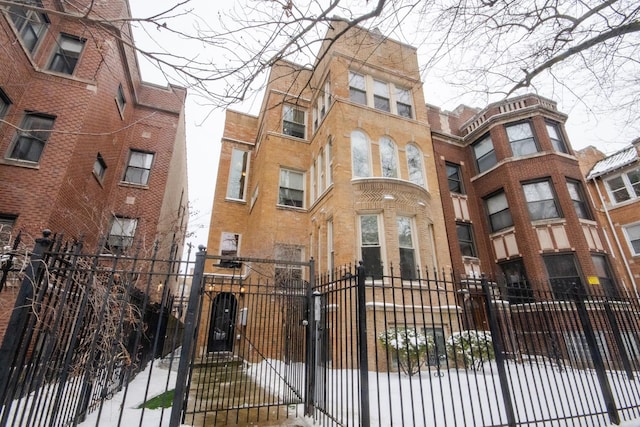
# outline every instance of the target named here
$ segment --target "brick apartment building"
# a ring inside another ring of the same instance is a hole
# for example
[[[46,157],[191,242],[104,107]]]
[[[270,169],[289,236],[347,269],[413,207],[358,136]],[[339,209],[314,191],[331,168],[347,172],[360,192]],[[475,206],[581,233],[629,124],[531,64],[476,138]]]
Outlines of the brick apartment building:
[[[313,70],[281,60],[272,67],[259,116],[227,111],[208,244],[209,254],[300,261],[313,258],[320,274],[361,259],[369,276],[380,277],[393,273],[408,281],[429,271],[452,271],[459,284],[458,307],[463,307],[468,316],[465,327],[487,329],[479,278],[484,274],[497,284],[496,297],[514,304],[534,301],[534,291],[548,291],[548,298],[568,299],[566,292],[577,286],[615,296],[619,291],[602,232],[587,194],[581,168],[563,129],[567,116],[557,110],[556,103],[536,95],[526,95],[489,105],[483,109],[461,106],[450,113],[425,103],[415,49],[366,30],[355,27],[333,44],[326,43]],[[257,271],[244,265],[219,263],[206,266],[209,276],[250,278]],[[270,277],[277,282],[286,266],[276,266]],[[233,300],[240,289],[226,288]],[[204,309],[215,311],[215,301]],[[307,279],[301,268],[296,277]],[[338,23],[327,36],[342,27]]]
[[[5,246],[17,232],[36,238],[46,228],[72,239],[83,238],[88,246],[96,245],[100,236],[108,235],[105,250],[125,249],[139,242],[150,249],[156,239],[160,239],[164,258],[182,253],[180,247],[169,253],[171,240],[183,242],[187,217],[186,147],[184,121],[185,88],[172,86],[161,87],[142,82],[134,50],[125,41],[132,41],[131,28],[121,20],[130,16],[129,3],[125,0],[96,3],[87,1],[75,3],[34,0],[22,2],[24,6],[3,7],[0,14],[0,42],[4,48],[0,71],[0,218]],[[103,20],[120,19],[119,23],[94,25],[70,16],[86,14],[91,6],[91,16],[98,16]]]
[[[634,296],[638,297],[638,281],[640,277],[640,214],[638,210],[640,190],[637,189],[640,184],[640,161],[638,150],[640,139],[636,139],[630,145],[619,151],[607,156],[593,147],[587,147],[576,153],[580,160],[583,172],[586,177],[588,190],[595,206],[595,212],[606,234],[606,243],[618,275],[625,290]]]
[[[45,228],[64,236],[65,240],[83,239],[85,250],[111,253],[140,245],[149,255],[155,241],[159,241],[158,258],[180,257],[187,224],[187,188],[184,107],[186,89],[174,86],[162,87],[142,82],[134,50],[127,41],[132,41],[131,29],[124,19],[131,16],[127,0],[103,2],[61,2],[33,0],[0,9],[0,45],[4,46],[0,65],[0,249],[6,252],[19,232],[25,245],[29,250]],[[8,282],[0,295],[4,315],[0,323],[6,325],[18,287]],[[118,24],[95,24],[71,17],[89,12],[92,16],[98,16],[103,20],[119,18]],[[105,246],[97,247],[101,238],[106,238]]]

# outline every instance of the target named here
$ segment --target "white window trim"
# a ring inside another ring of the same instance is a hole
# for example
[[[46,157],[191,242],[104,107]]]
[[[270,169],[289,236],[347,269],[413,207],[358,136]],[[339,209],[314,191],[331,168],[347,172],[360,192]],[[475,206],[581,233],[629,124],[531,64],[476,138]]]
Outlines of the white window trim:
[[[384,219],[382,214],[378,212],[369,213],[365,212],[359,212],[356,216],[357,225],[358,243],[356,257],[355,259],[360,260],[362,259],[362,255],[361,250],[363,246],[362,240],[361,217],[364,216],[377,216],[378,236],[381,255],[381,259],[383,275],[386,274],[387,264],[388,266],[387,259],[386,248]]]
[[[285,104],[282,110],[281,127],[282,134],[293,138],[304,139],[306,140],[308,135],[308,127],[307,123],[308,119],[308,113],[306,109],[298,106],[289,104]],[[285,117],[288,109],[295,111],[299,111],[303,113],[304,118],[302,123],[292,121],[288,122],[304,126],[304,136],[301,138],[293,135],[285,134],[284,131]]]
[[[373,175],[372,159],[371,150],[371,143],[367,134],[360,130],[355,130],[351,132],[350,141],[350,151],[351,161],[352,177],[355,179],[364,179],[371,178]],[[367,176],[363,176],[355,175],[354,161],[353,152],[353,136],[357,133],[361,134],[364,138],[366,146],[367,154],[367,163],[369,171]]]
[[[350,70],[350,73],[356,74],[364,77],[365,85],[365,94],[366,104],[357,104],[360,105],[365,105],[368,107],[384,113],[395,115],[402,118],[411,119],[415,117],[413,98],[413,94],[410,88],[392,83],[383,79],[379,79],[367,74]],[[375,86],[376,82],[386,84],[387,86],[387,99],[389,103],[389,111],[379,109],[375,108],[375,103],[374,99],[375,93]],[[399,115],[397,107],[398,100],[397,97],[397,90],[403,90],[408,92],[411,96],[410,103],[411,110],[411,117],[407,117]]]
[[[288,208],[296,209],[300,210],[301,209],[305,209],[307,205],[306,198],[307,193],[306,184],[306,172],[290,168],[280,167],[278,173],[278,183],[277,202],[277,206]],[[281,204],[280,201],[280,192],[281,184],[280,179],[281,175],[281,171],[286,171],[291,172],[302,175],[302,206],[298,207],[289,205]]]
[[[415,216],[406,215],[398,214],[396,217],[396,224],[400,218],[408,218],[410,227],[412,244],[412,248],[414,252],[414,259],[415,267],[418,268],[423,264],[421,264],[420,255],[419,244],[415,219]],[[400,237],[398,229],[396,232],[396,236],[398,240],[398,248],[408,248],[400,246]],[[399,251],[398,254],[399,257]]]
[[[392,138],[388,136],[382,136],[378,142],[379,146],[380,157],[381,177],[388,179],[400,179],[400,174],[399,160],[398,146]],[[392,147],[394,152],[394,158],[396,173],[396,177],[390,177],[384,176],[384,169],[382,152],[381,148],[383,139],[386,139],[391,142]]]
[[[636,200],[640,199],[636,194],[630,181],[627,174],[633,171],[639,170],[640,168],[632,168],[614,176],[612,176],[604,180],[605,184],[604,186],[607,192],[611,205],[621,205],[630,203]],[[608,182],[619,177],[621,177],[624,184],[626,190],[630,197],[629,199],[621,202],[616,201],[612,191],[610,190]]]
[[[415,183],[411,180],[410,173],[409,157],[407,153],[407,147],[410,145],[416,148],[418,152],[418,156],[420,163],[421,167],[421,171],[423,182],[421,186],[427,190],[429,189],[428,182],[426,174],[424,159],[424,153],[417,144],[410,143],[405,146],[405,159],[407,167],[407,174],[408,172],[407,180],[415,184],[416,186],[420,184]]]
[[[631,238],[628,231],[629,228],[639,227],[640,229],[640,222],[634,222],[636,223],[626,224],[621,227],[626,241],[631,255],[635,257],[636,256],[640,256],[640,252],[636,253],[633,247]]]
[[[237,148],[232,148],[230,160],[230,165],[227,176],[227,186],[225,195],[225,199],[229,200],[233,200],[246,201],[246,192],[248,183],[248,179],[250,167],[250,163],[251,157],[249,151],[241,150]],[[244,169],[245,177],[242,190],[242,198],[230,197],[229,194],[230,190],[231,182],[230,176],[232,171],[233,165],[233,155],[235,151],[245,153],[247,157],[246,165]]]

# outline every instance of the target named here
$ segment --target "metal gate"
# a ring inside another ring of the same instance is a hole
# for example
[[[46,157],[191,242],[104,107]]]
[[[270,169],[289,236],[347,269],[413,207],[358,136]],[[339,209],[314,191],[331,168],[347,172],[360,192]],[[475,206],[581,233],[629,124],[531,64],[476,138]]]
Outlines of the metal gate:
[[[184,423],[195,426],[212,426],[234,424],[250,424],[264,420],[302,416],[308,386],[308,344],[310,340],[309,315],[312,283],[314,278],[313,263],[249,258],[232,258],[207,255],[202,246],[197,254],[190,297],[185,319],[185,330],[178,371],[171,421],[172,427]],[[205,265],[223,268],[224,274],[204,275]]]

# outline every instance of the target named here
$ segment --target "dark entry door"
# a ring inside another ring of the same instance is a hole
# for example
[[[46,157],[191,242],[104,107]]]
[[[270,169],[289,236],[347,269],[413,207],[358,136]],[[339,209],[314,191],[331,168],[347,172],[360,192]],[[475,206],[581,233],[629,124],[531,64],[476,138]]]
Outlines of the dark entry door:
[[[209,334],[208,338],[207,351],[211,352],[232,351],[237,307],[237,299],[230,293],[220,293],[215,298],[212,305]]]

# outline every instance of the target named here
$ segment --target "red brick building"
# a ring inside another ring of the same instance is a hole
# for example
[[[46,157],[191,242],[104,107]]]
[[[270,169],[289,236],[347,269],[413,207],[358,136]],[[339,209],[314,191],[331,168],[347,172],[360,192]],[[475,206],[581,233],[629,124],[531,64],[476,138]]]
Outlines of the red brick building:
[[[187,189],[184,114],[185,88],[172,86],[162,87],[142,82],[134,50],[129,44],[132,40],[131,27],[122,19],[131,16],[127,0],[103,2],[62,2],[31,0],[20,6],[3,7],[0,12],[0,42],[3,47],[0,76],[0,222],[3,232],[3,244],[8,243],[10,230],[37,238],[45,227],[72,240],[83,236],[87,245],[96,245],[100,236],[108,236],[105,250],[125,249],[139,242],[149,248],[159,239],[162,256],[181,255],[180,246],[169,253],[171,240],[184,241],[187,217]],[[87,13],[108,22],[99,25],[73,17]],[[109,19],[119,19],[110,25]]]
[[[557,110],[556,102],[534,95],[526,95],[492,104],[481,110],[462,106],[450,113],[429,105],[429,117],[441,192],[448,195],[443,201],[454,271],[469,279],[477,278],[482,272],[506,287],[504,298],[512,302],[523,302],[532,298],[532,290],[551,290],[558,297],[574,285],[615,296],[619,291],[602,231],[587,193],[579,162],[570,145],[564,129],[567,116]],[[474,294],[473,281],[469,281],[469,291]]]
[[[612,259],[622,283],[627,291],[632,295],[638,297],[638,283],[640,279],[640,213],[638,209],[640,201],[640,159],[638,151],[640,139],[636,139],[633,143],[619,151],[607,156],[593,147],[587,147],[577,153],[585,174],[589,192],[596,208],[595,211],[607,237],[606,242],[608,249],[613,255]]]

